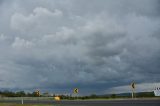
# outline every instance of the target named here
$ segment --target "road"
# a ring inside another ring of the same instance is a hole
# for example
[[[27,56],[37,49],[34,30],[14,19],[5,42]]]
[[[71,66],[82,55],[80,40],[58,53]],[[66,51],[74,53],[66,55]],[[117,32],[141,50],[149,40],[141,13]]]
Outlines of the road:
[[[158,100],[93,100],[77,101],[79,100],[75,101],[61,101],[45,100],[24,100],[24,104],[53,104],[53,106],[160,106],[160,99]],[[20,104],[22,102],[19,100],[0,100],[0,103],[16,103]]]

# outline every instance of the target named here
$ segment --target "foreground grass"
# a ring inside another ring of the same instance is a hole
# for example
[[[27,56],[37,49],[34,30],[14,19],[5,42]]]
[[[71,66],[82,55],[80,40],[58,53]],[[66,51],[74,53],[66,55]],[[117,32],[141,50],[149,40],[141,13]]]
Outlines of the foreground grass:
[[[32,104],[34,105],[30,104],[22,104],[24,105],[20,104],[16,104],[6,103],[0,103],[0,106],[61,106],[59,105],[50,105],[38,104]]]

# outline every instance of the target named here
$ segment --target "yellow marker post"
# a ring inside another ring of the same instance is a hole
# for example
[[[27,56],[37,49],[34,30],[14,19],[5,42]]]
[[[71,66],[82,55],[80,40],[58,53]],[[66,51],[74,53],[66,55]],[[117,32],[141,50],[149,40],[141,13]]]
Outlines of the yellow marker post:
[[[60,101],[60,97],[59,96],[55,96],[54,98],[56,101]]]
[[[36,95],[39,96],[40,96],[40,91],[38,90],[36,90]]]
[[[78,88],[75,88],[73,92],[75,94],[75,98],[78,99],[78,92],[79,92]]]

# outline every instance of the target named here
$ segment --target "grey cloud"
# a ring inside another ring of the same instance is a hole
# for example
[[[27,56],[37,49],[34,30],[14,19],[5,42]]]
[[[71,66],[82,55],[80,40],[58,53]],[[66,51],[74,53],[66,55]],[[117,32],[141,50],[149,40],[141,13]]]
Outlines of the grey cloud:
[[[131,1],[122,0],[118,1],[104,0],[99,1],[93,0],[91,5],[90,0],[80,1],[68,0],[64,2],[62,0],[58,1],[43,0],[25,1],[16,0],[11,2],[4,2],[5,5],[11,5],[8,9],[4,5],[0,7],[3,11],[0,15],[3,17],[0,32],[0,71],[1,79],[0,83],[3,87],[1,88],[24,89],[34,89],[39,88],[43,90],[49,90],[59,92],[63,92],[63,90],[69,91],[75,87],[79,87],[83,93],[90,92],[102,93],[109,90],[114,87],[125,86],[134,80],[138,83],[159,82],[159,57],[160,47],[159,38],[159,26],[160,22],[159,18],[157,0],[140,0]]]

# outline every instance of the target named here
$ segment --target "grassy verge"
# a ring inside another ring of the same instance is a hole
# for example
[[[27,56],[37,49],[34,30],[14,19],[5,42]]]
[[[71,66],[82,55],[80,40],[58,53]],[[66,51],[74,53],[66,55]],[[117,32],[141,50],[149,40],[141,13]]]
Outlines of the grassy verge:
[[[35,105],[29,104],[22,104],[24,105],[20,104],[16,104],[6,103],[0,103],[0,106],[60,106],[58,105],[50,105],[38,104],[33,104]]]

